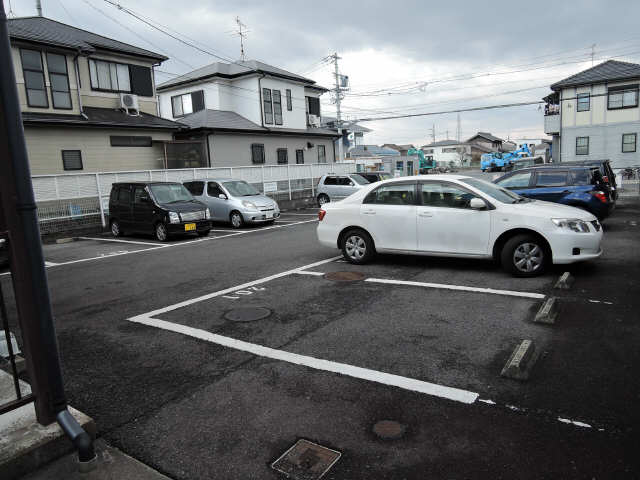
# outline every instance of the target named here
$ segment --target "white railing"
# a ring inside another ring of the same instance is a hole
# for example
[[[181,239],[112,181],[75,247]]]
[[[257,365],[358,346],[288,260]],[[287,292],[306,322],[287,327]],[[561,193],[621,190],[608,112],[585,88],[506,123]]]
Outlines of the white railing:
[[[105,227],[109,195],[113,183],[136,181],[182,181],[207,178],[232,178],[246,181],[262,192],[279,200],[308,197],[314,197],[316,180],[323,175],[330,173],[350,173],[355,171],[355,163],[329,163],[325,164],[301,164],[203,168],[107,172],[51,175],[36,175],[31,178],[38,208],[38,213],[41,229],[44,233],[64,230],[70,221],[75,227],[100,223]]]

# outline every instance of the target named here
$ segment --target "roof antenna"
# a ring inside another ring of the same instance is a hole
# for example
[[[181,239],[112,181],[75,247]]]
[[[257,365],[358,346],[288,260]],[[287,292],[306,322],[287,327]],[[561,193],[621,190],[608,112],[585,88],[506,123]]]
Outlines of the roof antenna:
[[[245,62],[244,40],[248,32],[246,25],[242,23],[239,17],[238,15],[236,18],[236,22],[238,26],[238,30],[234,33],[240,37],[241,55],[241,61]],[[242,29],[244,28],[245,30]]]
[[[41,0],[36,0],[36,5],[37,13],[39,17],[42,17],[42,9]]]

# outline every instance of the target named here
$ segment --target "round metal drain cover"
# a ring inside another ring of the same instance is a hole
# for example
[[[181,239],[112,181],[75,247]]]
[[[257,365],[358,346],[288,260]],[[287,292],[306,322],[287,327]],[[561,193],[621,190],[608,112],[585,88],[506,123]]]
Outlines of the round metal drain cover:
[[[359,272],[345,271],[339,271],[337,272],[330,272],[325,274],[324,277],[325,279],[334,281],[343,282],[347,282],[360,281],[364,279],[365,275]]]
[[[398,422],[389,420],[383,420],[378,422],[373,426],[373,430],[374,434],[380,438],[385,439],[397,439],[401,438],[404,434],[406,430],[406,426]]]
[[[249,322],[263,319],[268,317],[271,313],[269,309],[261,307],[241,307],[229,311],[223,316],[228,320],[236,322]]]

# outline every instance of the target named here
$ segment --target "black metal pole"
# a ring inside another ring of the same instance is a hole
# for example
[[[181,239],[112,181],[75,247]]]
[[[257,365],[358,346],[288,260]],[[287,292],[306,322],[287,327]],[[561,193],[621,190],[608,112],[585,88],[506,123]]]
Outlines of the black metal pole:
[[[19,320],[23,340],[27,366],[33,392],[36,398],[35,406],[38,422],[46,426],[56,420],[56,414],[67,407],[59,358],[41,242],[34,195],[31,180],[14,69],[3,0],[0,0],[0,192],[6,227],[10,235],[9,247],[11,254],[9,255]]]

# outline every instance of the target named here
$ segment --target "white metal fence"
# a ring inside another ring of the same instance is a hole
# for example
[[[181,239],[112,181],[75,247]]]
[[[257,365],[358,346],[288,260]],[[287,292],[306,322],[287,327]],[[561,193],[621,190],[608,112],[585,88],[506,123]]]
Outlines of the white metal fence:
[[[52,233],[101,225],[106,226],[108,211],[108,200],[112,184],[116,182],[139,181],[183,181],[206,178],[231,178],[243,180],[251,184],[260,191],[278,201],[314,197],[316,182],[323,175],[329,173],[350,173],[355,171],[355,163],[332,163],[328,164],[278,165],[161,170],[153,170],[32,176],[32,181],[37,204],[41,233]]]

